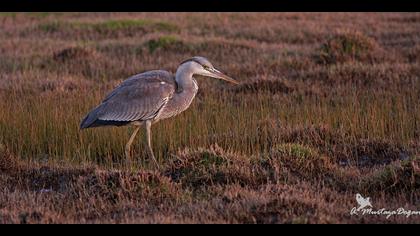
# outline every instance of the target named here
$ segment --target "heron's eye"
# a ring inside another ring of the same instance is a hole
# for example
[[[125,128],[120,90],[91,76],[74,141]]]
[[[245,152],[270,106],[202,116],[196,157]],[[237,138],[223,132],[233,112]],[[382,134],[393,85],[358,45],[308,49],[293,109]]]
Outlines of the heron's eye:
[[[205,70],[209,70],[210,68],[210,67],[206,65],[202,65]]]

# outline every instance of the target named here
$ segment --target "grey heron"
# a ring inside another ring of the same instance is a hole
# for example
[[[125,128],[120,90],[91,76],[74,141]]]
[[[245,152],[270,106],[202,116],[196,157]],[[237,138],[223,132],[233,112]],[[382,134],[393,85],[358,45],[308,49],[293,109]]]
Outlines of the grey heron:
[[[155,70],[149,71],[135,75],[125,80],[105,97],[101,104],[89,112],[80,124],[80,129],[103,126],[115,126],[134,125],[135,128],[125,147],[125,154],[127,159],[130,160],[130,148],[141,126],[144,125],[146,130],[147,142],[147,150],[149,157],[153,160],[157,167],[159,167],[152,149],[151,134],[151,126],[158,121],[175,116],[184,111],[190,106],[198,90],[198,84],[193,75],[200,75],[224,80],[238,85],[238,82],[219,71],[205,58],[196,56],[182,62],[178,67],[175,75],[163,70]]]

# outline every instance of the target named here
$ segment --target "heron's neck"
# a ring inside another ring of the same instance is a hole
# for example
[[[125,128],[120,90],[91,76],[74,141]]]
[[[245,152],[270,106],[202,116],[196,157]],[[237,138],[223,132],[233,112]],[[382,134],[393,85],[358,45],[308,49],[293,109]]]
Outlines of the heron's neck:
[[[195,89],[195,90],[198,89],[197,83],[193,77],[193,70],[189,67],[184,66],[180,66],[177,70],[176,72],[175,79],[178,87],[177,91],[178,93],[182,92],[186,90]]]

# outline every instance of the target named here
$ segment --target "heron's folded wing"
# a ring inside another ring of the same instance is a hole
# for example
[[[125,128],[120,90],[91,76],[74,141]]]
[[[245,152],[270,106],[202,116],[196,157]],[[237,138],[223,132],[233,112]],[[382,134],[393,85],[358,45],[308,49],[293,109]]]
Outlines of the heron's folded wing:
[[[82,121],[80,127],[85,128],[100,126],[107,124],[126,124],[127,122],[148,120],[155,117],[173,95],[176,89],[176,84],[174,78],[169,72],[163,71],[151,71],[136,75],[124,81],[107,96],[106,97],[101,104],[91,111]]]
[[[173,93],[175,89],[171,84],[161,83],[157,81],[150,81],[146,82],[137,83],[131,86],[124,86],[117,89],[120,89],[97,108],[97,119],[101,120],[118,121],[131,121],[146,120],[154,118],[162,107],[166,104]]]

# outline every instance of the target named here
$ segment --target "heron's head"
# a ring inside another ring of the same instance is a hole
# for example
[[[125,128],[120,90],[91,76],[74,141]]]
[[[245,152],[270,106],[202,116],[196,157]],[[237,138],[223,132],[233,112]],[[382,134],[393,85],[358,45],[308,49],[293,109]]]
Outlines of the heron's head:
[[[227,81],[235,84],[239,84],[237,81],[230,77],[224,74],[218,70],[214,68],[214,67],[206,58],[198,56],[196,56],[181,62],[180,66],[188,68],[194,74],[215,78]]]

